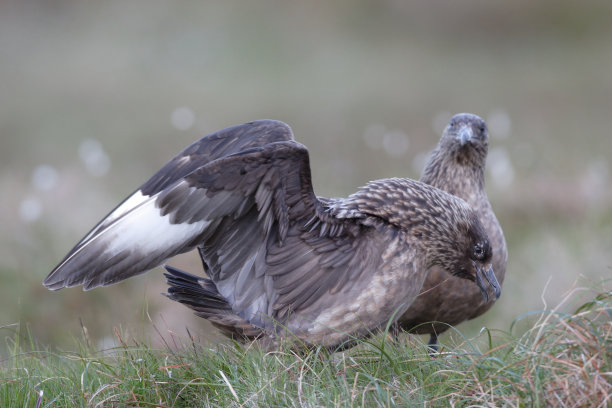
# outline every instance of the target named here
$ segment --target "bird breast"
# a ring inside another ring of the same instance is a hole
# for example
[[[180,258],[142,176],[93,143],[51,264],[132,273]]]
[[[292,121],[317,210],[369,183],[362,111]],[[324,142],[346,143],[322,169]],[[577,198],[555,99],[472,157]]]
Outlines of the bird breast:
[[[327,299],[324,304],[320,303],[316,305],[316,311],[305,311],[288,325],[292,332],[310,343],[334,346],[346,339],[346,333],[355,333],[359,336],[368,334],[364,326],[383,328],[388,322],[390,317],[399,317],[408,307],[419,293],[426,275],[425,268],[421,267],[419,257],[415,257],[411,250],[407,250],[407,242],[405,234],[397,234],[395,238],[390,242],[379,260],[379,267],[370,274],[370,279],[364,279],[349,286],[349,290],[341,291]]]

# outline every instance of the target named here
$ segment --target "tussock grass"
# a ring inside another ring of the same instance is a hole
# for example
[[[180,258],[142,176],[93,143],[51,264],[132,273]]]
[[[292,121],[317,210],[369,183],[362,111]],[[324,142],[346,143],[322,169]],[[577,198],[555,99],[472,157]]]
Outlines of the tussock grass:
[[[156,349],[115,332],[117,347],[100,351],[93,350],[86,340],[77,343],[77,351],[52,351],[35,344],[27,333],[11,336],[12,355],[0,363],[0,407],[45,407],[66,406],[89,407],[190,407],[194,406],[229,407],[285,406],[296,407],[410,406],[443,407],[451,406],[510,407],[538,406],[549,407],[605,407],[612,404],[612,292],[601,292],[572,313],[562,313],[557,310],[534,312],[518,319],[506,332],[484,330],[474,339],[463,339],[442,348],[441,353],[432,358],[420,338],[406,335],[394,343],[385,333],[363,341],[355,348],[342,352],[330,353],[324,349],[297,352],[285,347],[268,353],[255,346],[221,344],[209,349],[190,337],[182,338],[170,332],[165,348]],[[522,335],[513,334],[519,325],[528,326]]]

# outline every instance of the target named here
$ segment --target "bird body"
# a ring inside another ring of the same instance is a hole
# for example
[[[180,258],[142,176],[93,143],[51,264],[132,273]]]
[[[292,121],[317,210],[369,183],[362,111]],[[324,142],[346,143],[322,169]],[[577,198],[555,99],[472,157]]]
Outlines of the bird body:
[[[493,269],[500,286],[504,280],[507,262],[507,249],[502,229],[492,209],[485,190],[485,169],[488,146],[488,136],[485,122],[480,117],[470,114],[458,114],[452,118],[444,132],[438,145],[430,157],[420,181],[440,189],[463,199],[478,213],[491,242]],[[427,276],[421,293],[398,320],[399,326],[404,330],[422,334],[430,334],[430,345],[436,345],[438,335],[446,331],[449,327],[479,316],[491,308],[498,297],[490,297],[487,302],[478,290],[464,280],[448,274],[445,270],[436,267],[431,270]]]
[[[437,266],[450,273],[476,282],[482,293],[486,293],[485,281],[497,292],[498,287],[490,266],[491,253],[487,235],[476,213],[465,201],[421,182],[408,179],[375,180],[345,199],[326,199],[315,196],[311,183],[308,150],[294,140],[289,126],[277,121],[257,121],[226,129],[203,138],[180,153],[96,226],[45,279],[44,285],[53,290],[82,284],[85,289],[112,284],[154,268],[172,256],[195,249],[199,250],[208,278],[200,278],[168,267],[169,297],[185,304],[229,334],[242,334],[247,338],[265,337],[269,341],[291,336],[306,344],[335,347],[365,336],[386,324],[394,315],[403,313],[418,293],[429,270]]]

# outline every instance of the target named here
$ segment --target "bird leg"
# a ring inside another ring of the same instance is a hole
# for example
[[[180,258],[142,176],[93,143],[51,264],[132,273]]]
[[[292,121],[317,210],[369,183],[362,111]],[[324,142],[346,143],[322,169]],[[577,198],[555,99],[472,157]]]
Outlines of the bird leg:
[[[432,358],[437,352],[438,351],[437,334],[431,332],[430,337],[428,342],[429,354]]]

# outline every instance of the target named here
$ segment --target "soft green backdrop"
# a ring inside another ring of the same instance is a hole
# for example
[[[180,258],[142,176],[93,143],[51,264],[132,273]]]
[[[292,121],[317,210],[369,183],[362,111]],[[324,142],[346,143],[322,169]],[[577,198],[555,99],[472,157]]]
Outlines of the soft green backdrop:
[[[195,334],[206,339],[215,331],[185,308],[158,295],[166,289],[160,269],[116,286],[85,292],[75,288],[54,293],[42,288],[41,281],[66,252],[103,216],[183,147],[213,130],[259,118],[281,119],[293,127],[297,140],[309,146],[316,192],[322,195],[345,196],[369,180],[393,176],[419,177],[425,156],[437,143],[442,127],[451,114],[466,111],[482,115],[489,123],[491,138],[488,179],[488,193],[510,244],[508,272],[502,297],[492,312],[460,328],[469,336],[483,326],[505,329],[521,313],[555,305],[576,284],[594,284],[612,275],[612,203],[610,158],[612,154],[612,2],[605,0],[561,1],[338,1],[178,2],[147,0],[97,2],[13,0],[0,3],[0,334],[9,337],[19,324],[28,325],[34,337],[47,345],[66,347],[81,333],[81,321],[101,347],[115,325],[147,337],[156,327],[184,334],[186,325]],[[197,273],[200,267],[196,256],[186,255],[171,263]]]

